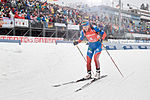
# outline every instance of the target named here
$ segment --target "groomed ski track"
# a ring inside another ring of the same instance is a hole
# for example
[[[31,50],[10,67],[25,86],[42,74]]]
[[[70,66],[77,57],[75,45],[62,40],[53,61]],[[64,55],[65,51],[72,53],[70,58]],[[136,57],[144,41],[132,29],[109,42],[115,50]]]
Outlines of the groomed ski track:
[[[150,50],[121,50],[109,51],[111,55],[122,72],[125,76],[123,79],[120,74],[115,67],[107,54],[105,50],[103,50],[99,60],[101,64],[101,75],[108,75],[107,77],[94,83],[88,87],[83,90],[76,93],[74,91],[79,88],[85,84],[90,81],[81,82],[76,84],[72,84],[56,88],[57,87],[52,87],[52,85],[66,82],[76,80],[85,76],[86,74],[86,64],[84,60],[80,54],[77,48],[71,44],[57,44],[59,45],[51,44],[23,44],[20,46],[17,44],[13,44],[1,43],[0,46],[0,100],[149,100],[150,98],[150,64]],[[87,47],[85,44],[79,44],[79,47],[85,56],[86,55]],[[92,60],[92,67],[94,73],[95,71],[95,65]]]

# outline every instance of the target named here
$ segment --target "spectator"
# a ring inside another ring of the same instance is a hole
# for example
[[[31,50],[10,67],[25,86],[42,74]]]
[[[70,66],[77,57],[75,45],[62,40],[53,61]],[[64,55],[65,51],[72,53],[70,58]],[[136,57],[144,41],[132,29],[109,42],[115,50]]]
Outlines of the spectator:
[[[67,7],[62,7],[58,5],[54,4],[49,4],[45,2],[44,3],[36,0],[1,0],[0,5],[0,17],[16,18],[23,19],[34,20],[32,21],[40,23],[43,22],[46,28],[48,27],[48,23],[52,23],[56,22],[61,23],[77,25],[80,25],[84,17],[92,23],[100,27],[105,29],[109,34],[113,34],[118,32],[119,28],[117,27],[119,27],[118,23],[119,19],[117,15],[110,14],[110,15],[103,13],[98,16],[95,14],[90,14],[84,13],[76,9],[74,9]],[[122,18],[121,32],[127,31],[125,32],[137,32],[145,34],[149,34],[150,29],[145,24],[145,22],[140,22],[139,26],[138,24],[137,26],[135,20],[128,18],[124,18],[124,17]]]

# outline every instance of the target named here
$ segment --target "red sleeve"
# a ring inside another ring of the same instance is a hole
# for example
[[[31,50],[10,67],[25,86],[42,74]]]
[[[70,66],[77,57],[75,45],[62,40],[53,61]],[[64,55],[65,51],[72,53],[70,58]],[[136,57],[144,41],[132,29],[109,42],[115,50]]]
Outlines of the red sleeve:
[[[103,41],[107,35],[105,31],[102,37]]]
[[[78,39],[78,43],[81,43],[83,41],[80,39]]]

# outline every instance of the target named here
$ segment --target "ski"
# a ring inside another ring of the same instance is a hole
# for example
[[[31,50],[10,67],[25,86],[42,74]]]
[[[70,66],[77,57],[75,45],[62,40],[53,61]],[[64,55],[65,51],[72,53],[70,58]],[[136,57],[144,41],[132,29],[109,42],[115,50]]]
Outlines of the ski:
[[[65,85],[76,83],[83,81],[89,80],[93,78],[88,79],[82,78],[75,81],[72,81],[60,84],[54,85],[51,86],[55,87],[59,87]]]
[[[107,75],[104,75],[102,76],[98,79],[93,79],[88,83],[84,85],[80,88],[74,91],[77,92],[79,91],[82,90],[90,85],[98,80],[105,78]]]

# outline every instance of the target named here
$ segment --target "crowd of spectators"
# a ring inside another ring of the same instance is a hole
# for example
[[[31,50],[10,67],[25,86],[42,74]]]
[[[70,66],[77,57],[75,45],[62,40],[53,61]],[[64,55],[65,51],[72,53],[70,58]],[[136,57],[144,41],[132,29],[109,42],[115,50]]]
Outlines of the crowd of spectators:
[[[118,34],[119,32],[119,19],[117,15],[110,15],[106,14],[102,13],[104,14],[100,14],[100,16],[93,16],[97,14],[94,14],[89,17],[89,19],[91,22],[92,23],[104,29],[107,33],[112,34]],[[122,17],[120,30],[122,34],[123,33],[137,33],[146,34],[150,34],[150,25],[149,25],[145,22],[144,21],[134,20],[130,18]]]
[[[1,0],[0,5],[0,17],[16,18],[21,19],[27,19],[31,21],[36,28],[36,25],[40,25],[36,23],[43,23],[47,29],[51,23],[65,23],[67,26],[67,24],[80,25],[83,19],[87,19],[92,23],[104,29],[107,33],[111,34],[118,33],[119,31],[119,27],[118,20],[119,20],[117,15],[112,15],[104,14],[104,13],[99,16],[85,13],[82,12],[77,9],[69,8],[71,7],[60,6],[58,5],[45,2],[41,2],[37,0]],[[127,32],[134,33],[143,33],[150,34],[150,27],[149,27],[142,22],[137,26],[135,25],[135,21],[131,19],[127,18],[122,18],[122,22],[120,30],[121,30],[121,33]]]
[[[63,7],[55,4],[51,4],[46,2],[41,2],[37,0],[2,0],[0,3],[0,17],[7,17],[12,18],[25,19],[32,20],[36,22],[42,22],[46,23],[46,28],[47,26],[48,28],[48,24],[47,23],[61,23],[77,25],[81,23],[82,19],[82,14],[79,10],[67,7]]]

